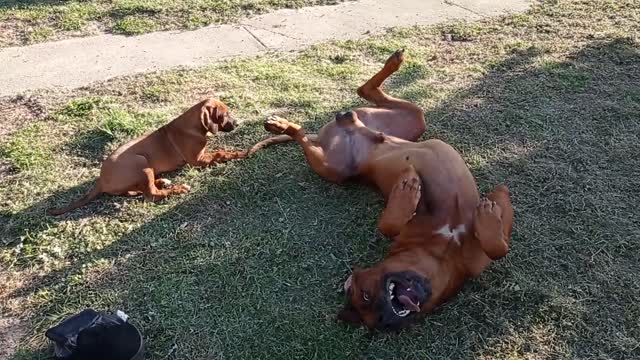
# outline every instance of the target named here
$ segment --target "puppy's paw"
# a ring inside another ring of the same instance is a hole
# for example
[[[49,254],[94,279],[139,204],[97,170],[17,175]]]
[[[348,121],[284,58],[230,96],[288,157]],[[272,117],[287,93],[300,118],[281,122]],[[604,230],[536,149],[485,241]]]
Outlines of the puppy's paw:
[[[176,194],[184,194],[190,192],[191,188],[189,185],[184,185],[178,185],[172,188],[173,192]]]
[[[172,181],[167,179],[161,178],[156,180],[156,186],[159,188],[167,188],[171,186],[172,185]]]

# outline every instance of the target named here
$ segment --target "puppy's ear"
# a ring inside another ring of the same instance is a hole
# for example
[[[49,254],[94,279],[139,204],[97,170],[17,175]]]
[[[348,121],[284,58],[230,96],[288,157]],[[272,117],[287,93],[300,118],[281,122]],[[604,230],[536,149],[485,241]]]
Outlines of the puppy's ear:
[[[218,125],[216,122],[218,115],[218,111],[216,106],[203,106],[201,112],[201,122],[204,128],[210,133],[215,134],[218,132]]]
[[[337,318],[340,321],[344,322],[348,324],[357,325],[362,325],[363,321],[356,309],[349,303],[338,313]]]

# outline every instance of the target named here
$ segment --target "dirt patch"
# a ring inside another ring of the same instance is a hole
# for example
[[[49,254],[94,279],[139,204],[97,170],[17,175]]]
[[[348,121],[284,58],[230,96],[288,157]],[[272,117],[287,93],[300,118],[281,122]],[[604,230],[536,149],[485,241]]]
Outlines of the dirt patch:
[[[10,163],[3,159],[0,159],[0,183],[1,185],[4,181],[6,179],[14,173],[14,169],[11,165]]]
[[[0,100],[0,141],[6,139],[9,135],[33,122],[44,118],[47,114],[46,108],[34,97],[29,97],[20,96],[6,100]],[[0,162],[0,174],[3,174],[2,170],[3,168]]]
[[[0,315],[0,359],[9,359],[15,352],[23,335],[25,334],[27,326],[24,322],[17,319]]]
[[[7,269],[0,267],[0,279],[3,279],[3,283],[0,286],[0,304],[3,304],[0,308],[0,359],[9,359],[16,351],[21,340],[26,333],[28,327],[26,321],[19,319],[12,315],[12,301],[9,297],[10,292],[16,289],[17,286],[21,286],[26,278],[14,272],[9,272]]]
[[[22,25],[18,21],[14,20],[4,20],[4,22],[0,22],[0,48],[5,47],[16,46],[24,43],[23,35],[21,35],[20,29]]]

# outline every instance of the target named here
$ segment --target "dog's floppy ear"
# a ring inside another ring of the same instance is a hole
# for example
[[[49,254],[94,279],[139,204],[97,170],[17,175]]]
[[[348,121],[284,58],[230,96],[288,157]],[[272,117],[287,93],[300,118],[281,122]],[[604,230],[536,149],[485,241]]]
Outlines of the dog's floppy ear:
[[[357,311],[352,304],[348,303],[343,309],[341,309],[337,316],[338,320],[349,324],[358,325],[362,325],[363,321],[361,317]]]
[[[353,274],[351,274],[347,279],[344,284],[343,287],[345,294],[348,294],[353,284]]]
[[[201,122],[204,128],[210,133],[214,134],[218,132],[218,125],[216,122],[218,115],[218,110],[216,106],[203,106],[201,112]]]

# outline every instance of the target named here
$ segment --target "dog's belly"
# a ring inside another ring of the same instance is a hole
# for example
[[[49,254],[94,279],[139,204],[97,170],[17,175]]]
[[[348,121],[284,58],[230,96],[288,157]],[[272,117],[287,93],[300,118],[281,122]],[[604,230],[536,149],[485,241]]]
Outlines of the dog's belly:
[[[366,176],[379,187],[386,200],[404,170],[409,166],[413,166],[419,175],[422,183],[422,197],[420,202],[423,211],[437,218],[442,216],[443,226],[450,222],[453,230],[458,225],[471,221],[464,214],[468,213],[472,215],[479,198],[476,182],[460,155],[450,145],[438,140],[429,140],[421,143],[385,143],[380,145],[372,152],[367,164]],[[448,219],[450,213],[457,210],[466,219]]]
[[[375,146],[371,140],[365,136],[357,129],[340,127],[333,121],[324,126],[318,134],[318,140],[323,150],[325,156],[325,160],[328,166],[345,179],[353,177],[359,174],[360,169],[369,157],[370,153]]]

